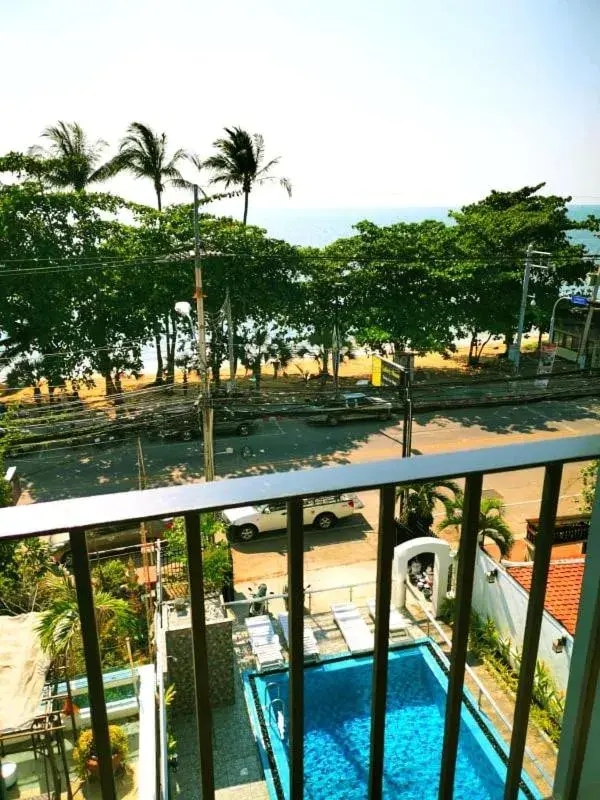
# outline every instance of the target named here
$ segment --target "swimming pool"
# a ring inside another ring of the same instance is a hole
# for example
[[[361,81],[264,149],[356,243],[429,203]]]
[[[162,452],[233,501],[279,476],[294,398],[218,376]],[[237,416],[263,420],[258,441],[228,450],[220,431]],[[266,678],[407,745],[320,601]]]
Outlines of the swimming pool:
[[[372,657],[334,659],[305,668],[305,800],[364,800],[367,794],[368,762],[370,737]],[[434,646],[425,643],[390,651],[384,765],[384,798],[437,800],[447,687],[447,676]],[[246,698],[260,748],[271,797],[277,800],[287,799],[289,782],[287,724],[288,690],[287,670],[260,675],[247,673],[245,677]],[[501,800],[506,771],[506,749],[497,733],[478,713],[472,703],[463,703],[454,794],[455,800]],[[538,800],[541,796],[529,779],[524,778],[519,795],[520,800]]]

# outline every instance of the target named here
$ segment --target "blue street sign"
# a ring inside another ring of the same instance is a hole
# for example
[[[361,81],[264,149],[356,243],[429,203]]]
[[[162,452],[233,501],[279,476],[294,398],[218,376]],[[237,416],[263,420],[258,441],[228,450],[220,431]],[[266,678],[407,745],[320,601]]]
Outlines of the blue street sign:
[[[577,306],[584,307],[589,305],[589,300],[586,296],[576,295],[569,298],[570,303]]]

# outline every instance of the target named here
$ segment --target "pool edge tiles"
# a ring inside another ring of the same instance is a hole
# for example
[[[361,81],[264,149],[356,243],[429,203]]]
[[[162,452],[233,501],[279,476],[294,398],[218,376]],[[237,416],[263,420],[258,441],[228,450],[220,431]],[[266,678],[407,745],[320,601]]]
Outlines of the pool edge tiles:
[[[288,800],[289,769],[286,742],[273,733],[273,726],[266,717],[267,698],[263,706],[260,693],[269,693],[269,683],[281,684],[282,680],[288,673],[287,667],[263,673],[246,670],[243,674],[244,694],[270,797],[274,800]],[[506,774],[507,754],[506,745],[490,721],[478,711],[475,701],[465,687],[461,709],[461,722],[481,754],[486,758],[500,785],[503,787]],[[400,648],[390,648],[390,660],[400,658],[402,651],[406,656],[409,651],[419,654],[430,678],[442,693],[447,697],[448,683],[448,670],[443,656],[431,640],[421,638]],[[315,669],[325,672],[338,671],[351,666],[358,668],[372,660],[372,655],[353,656],[349,655],[336,655],[324,658],[319,662],[305,664],[306,673]],[[543,796],[529,776],[523,773],[519,795],[522,800],[540,800]]]

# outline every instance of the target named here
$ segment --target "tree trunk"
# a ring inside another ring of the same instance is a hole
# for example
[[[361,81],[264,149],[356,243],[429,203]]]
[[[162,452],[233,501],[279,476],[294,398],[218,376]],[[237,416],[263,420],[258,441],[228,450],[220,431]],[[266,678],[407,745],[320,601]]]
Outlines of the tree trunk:
[[[54,401],[55,386],[48,384],[49,402],[49,403],[53,403]]]
[[[117,390],[114,383],[112,376],[112,372],[110,367],[103,372],[103,378],[104,376],[106,386],[105,391],[105,396],[111,396],[116,394]]]
[[[477,363],[477,343],[476,345],[477,337],[477,332],[473,331],[471,336],[470,343],[468,359],[468,365],[471,366]]]
[[[253,374],[255,378],[255,386],[256,390],[260,390],[261,372],[261,365],[262,359],[260,353],[255,360],[253,366]]]
[[[479,349],[476,354],[477,363],[479,363],[484,349],[487,344],[488,344],[492,337],[492,334],[489,334],[487,338],[481,345]]]
[[[121,371],[117,370],[115,374],[114,384],[116,392],[115,402],[115,406],[124,404],[123,391],[121,381]]]
[[[188,390],[188,371],[187,367],[184,366],[183,371],[183,388],[184,396],[187,396]]]
[[[164,368],[160,338],[160,334],[155,331],[155,342],[157,361],[157,369],[155,381],[156,384],[163,384]]]
[[[156,189],[157,199],[157,203],[158,211],[161,212],[162,210],[162,192],[158,189]]]
[[[509,351],[512,343],[513,342],[514,332],[513,330],[509,330],[504,333],[505,341],[505,353],[502,355],[508,356]]]
[[[245,190],[244,193],[244,205],[243,220],[243,224],[246,225],[247,221],[248,210],[249,196],[249,190]]]
[[[543,330],[541,326],[540,325],[539,331],[537,349],[538,354],[542,353],[541,352],[542,340],[543,334]]]
[[[42,402],[42,397],[41,390],[38,384],[33,387],[34,400],[36,404],[40,405]]]
[[[325,347],[324,346],[323,351],[322,374],[325,375],[329,375],[329,348]]]
[[[166,382],[171,385],[174,383],[175,365],[176,330],[176,324],[172,313],[165,315],[165,325],[167,333],[167,367]],[[171,323],[171,331],[169,328],[169,320]]]

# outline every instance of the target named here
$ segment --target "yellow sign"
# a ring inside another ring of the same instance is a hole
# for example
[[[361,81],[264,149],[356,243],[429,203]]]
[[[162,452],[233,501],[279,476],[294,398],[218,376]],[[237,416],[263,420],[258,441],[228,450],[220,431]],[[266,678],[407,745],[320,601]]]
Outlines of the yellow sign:
[[[380,357],[376,355],[372,355],[372,371],[371,382],[373,386],[380,387],[382,384],[382,362]]]

